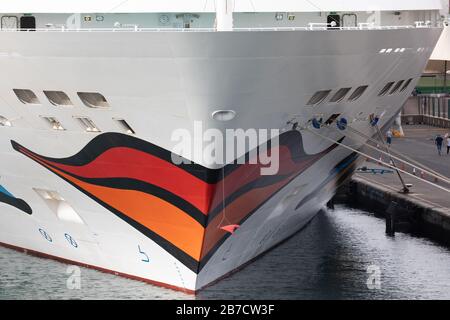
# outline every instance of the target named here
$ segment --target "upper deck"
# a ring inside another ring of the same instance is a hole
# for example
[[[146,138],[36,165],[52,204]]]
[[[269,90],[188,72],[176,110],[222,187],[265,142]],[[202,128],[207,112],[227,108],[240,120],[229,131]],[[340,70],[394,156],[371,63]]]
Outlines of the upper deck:
[[[7,31],[18,30],[55,31],[59,30],[116,31],[175,31],[188,29],[200,31],[263,30],[302,30],[384,28],[390,27],[435,26],[440,25],[448,8],[443,8],[441,0],[379,0],[375,1],[363,0],[279,0],[275,1],[265,0],[192,0],[188,1],[178,0],[152,1],[124,0],[67,0],[63,1],[51,0],[17,0],[13,1],[0,1],[0,28]],[[221,28],[220,22],[227,19],[227,28]]]

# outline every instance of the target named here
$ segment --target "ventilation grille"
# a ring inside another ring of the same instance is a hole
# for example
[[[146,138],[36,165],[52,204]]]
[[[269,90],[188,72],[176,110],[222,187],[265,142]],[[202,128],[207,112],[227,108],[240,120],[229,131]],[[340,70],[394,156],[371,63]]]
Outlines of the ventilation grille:
[[[80,124],[84,129],[85,131],[90,132],[100,132],[100,130],[90,118],[86,117],[76,117]]]
[[[118,126],[122,129],[122,131],[128,134],[135,134],[135,132],[127,122],[123,119],[113,119],[117,122]]]
[[[65,130],[65,129],[59,121],[54,117],[41,116],[41,118],[45,120],[48,125],[54,130]]]

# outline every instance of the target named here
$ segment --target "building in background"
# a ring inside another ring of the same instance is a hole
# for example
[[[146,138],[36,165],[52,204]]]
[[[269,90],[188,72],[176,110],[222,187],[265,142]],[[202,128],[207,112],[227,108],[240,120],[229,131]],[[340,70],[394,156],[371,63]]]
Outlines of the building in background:
[[[450,25],[450,17],[449,0],[445,0],[442,16],[447,20],[447,24],[425,70],[415,90],[404,106],[402,111],[404,123],[425,123],[439,126],[450,127]]]

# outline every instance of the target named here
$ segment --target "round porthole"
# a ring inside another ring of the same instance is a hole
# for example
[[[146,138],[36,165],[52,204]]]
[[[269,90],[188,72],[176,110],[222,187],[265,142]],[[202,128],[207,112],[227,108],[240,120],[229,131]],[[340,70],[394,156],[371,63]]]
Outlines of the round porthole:
[[[236,112],[232,110],[217,110],[212,113],[212,117],[214,120],[221,121],[229,121],[235,118],[236,114]]]
[[[159,17],[159,23],[164,26],[168,25],[170,23],[170,19],[169,15],[165,14],[161,14]]]

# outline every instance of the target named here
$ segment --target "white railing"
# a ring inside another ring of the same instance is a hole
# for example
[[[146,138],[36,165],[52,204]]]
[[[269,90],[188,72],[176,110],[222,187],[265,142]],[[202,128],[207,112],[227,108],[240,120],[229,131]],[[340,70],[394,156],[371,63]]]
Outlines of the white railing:
[[[378,26],[371,23],[359,23],[358,26],[350,27],[333,27],[326,23],[309,23],[307,27],[268,27],[246,28],[234,28],[232,32],[265,31],[307,31],[330,30],[391,30],[400,29],[423,28],[430,28],[433,26],[429,23],[419,21],[412,25],[390,26]],[[214,28],[142,28],[137,26],[131,27],[109,28],[69,28],[62,26],[58,28],[54,27],[31,29],[0,29],[0,32],[76,32],[74,33],[81,32],[85,33],[94,32],[213,32],[218,31]]]

